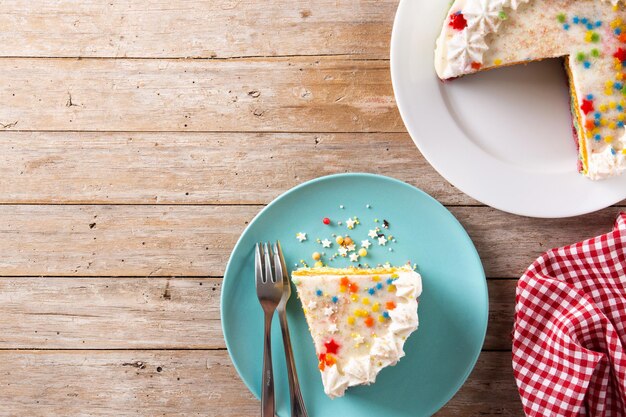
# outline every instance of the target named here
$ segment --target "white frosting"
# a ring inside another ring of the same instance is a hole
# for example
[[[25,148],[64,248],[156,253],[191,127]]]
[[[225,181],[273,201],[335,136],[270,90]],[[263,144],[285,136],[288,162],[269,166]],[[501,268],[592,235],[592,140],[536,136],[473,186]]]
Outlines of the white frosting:
[[[367,384],[374,382],[376,375],[371,366],[371,361],[363,357],[358,358],[351,358],[348,363],[343,369],[344,373],[350,380],[355,381],[362,381]]]
[[[447,44],[448,52],[448,67],[445,73],[451,76],[455,76],[452,74],[457,74],[472,71],[472,62],[482,62],[482,58],[484,53],[488,48],[484,40],[484,36],[479,33],[470,30],[466,28],[451,39]]]
[[[418,328],[418,298],[422,291],[421,276],[407,265],[385,274],[380,272],[353,274],[348,269],[344,275],[338,270],[326,274],[314,275],[315,269],[309,269],[307,275],[294,276],[292,280],[298,282],[297,288],[299,297],[306,306],[313,297],[317,297],[317,311],[326,313],[331,308],[335,311],[331,318],[308,310],[307,319],[316,347],[318,355],[326,351],[324,345],[329,339],[328,333],[319,329],[328,329],[323,322],[335,319],[339,324],[340,332],[334,335],[332,340],[337,340],[340,345],[335,364],[325,366],[321,372],[325,393],[331,398],[342,396],[348,387],[357,385],[373,383],[382,368],[396,364],[404,355],[403,345],[408,336]],[[343,299],[332,302],[331,307],[324,307],[326,297],[316,296],[318,288],[329,294],[336,293],[341,277],[347,277],[361,287],[358,294],[361,298],[356,301],[347,301],[350,295],[342,295]],[[376,314],[385,312],[389,318],[382,323],[377,322],[374,327],[368,328],[361,322],[351,325],[347,325],[347,316],[355,313],[356,309],[371,309],[375,302],[381,305],[380,310]],[[385,310],[385,300],[394,302],[395,308]],[[364,286],[372,285],[377,292],[370,294]],[[369,299],[366,303],[362,302],[363,298]],[[381,288],[375,287],[380,282]]]
[[[339,371],[338,366],[327,366],[325,370],[321,372],[324,389],[325,393],[332,398],[336,396],[338,395],[342,395],[350,384],[352,378],[348,377],[345,373],[341,374]]]
[[[468,2],[463,11],[463,13],[467,21],[469,31],[475,34],[480,33],[496,32],[502,21],[500,14],[504,6],[504,0],[475,0],[477,1]]]
[[[587,174],[590,179],[596,180],[608,178],[619,174],[626,170],[626,155],[621,152],[614,153],[611,147],[606,147],[605,151],[589,154],[588,170]]]

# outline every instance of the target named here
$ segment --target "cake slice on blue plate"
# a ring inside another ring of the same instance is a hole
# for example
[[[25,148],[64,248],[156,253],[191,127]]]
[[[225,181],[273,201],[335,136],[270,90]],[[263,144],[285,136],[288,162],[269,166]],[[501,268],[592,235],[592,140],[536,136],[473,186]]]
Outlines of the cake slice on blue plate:
[[[406,340],[418,327],[418,298],[422,291],[421,276],[409,266],[399,267],[385,267],[370,269],[348,268],[300,268],[292,273],[292,281],[296,287],[314,343],[325,393],[332,398],[342,396],[349,386],[373,383],[382,368],[395,364],[405,355],[403,347]]]

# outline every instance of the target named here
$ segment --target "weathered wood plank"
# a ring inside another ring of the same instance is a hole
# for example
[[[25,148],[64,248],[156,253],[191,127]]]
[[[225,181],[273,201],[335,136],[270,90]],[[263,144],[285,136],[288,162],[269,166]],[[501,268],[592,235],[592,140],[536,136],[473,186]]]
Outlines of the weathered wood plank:
[[[62,278],[49,277],[45,278],[0,278],[0,304],[2,308],[2,332],[0,336],[0,349],[147,349],[168,348],[172,349],[225,348],[220,321],[220,296],[221,279],[211,278],[183,278],[179,279],[159,278]]]
[[[0,336],[0,349],[208,349],[225,348],[220,321],[220,299],[221,279],[217,278],[61,278],[57,277],[35,278],[9,278],[0,278],[0,304],[2,308],[2,332]],[[489,280],[489,288],[491,304],[488,331],[484,346],[486,350],[510,349],[510,332],[512,328],[515,280]]]
[[[387,62],[318,57],[314,58],[295,58],[228,60],[222,61],[196,60],[8,59],[0,60],[0,71],[7,82],[0,84],[0,96],[6,98],[0,110],[0,122],[5,130],[174,131],[243,131],[362,132],[366,131],[395,132],[405,130],[395,105]]]
[[[517,283],[517,279],[488,279],[489,303],[489,318],[487,332],[484,344],[482,349],[489,350],[511,350],[512,339],[511,334],[513,329],[515,309],[515,292]]]
[[[9,276],[103,276],[221,276],[233,246],[246,225],[262,207],[254,206],[73,206],[3,205],[0,209],[0,275]],[[534,219],[515,216],[486,207],[452,207],[451,211],[467,229],[481,255],[487,276],[497,278],[516,278],[544,251],[552,247],[568,244],[609,231],[620,209],[611,208],[589,215],[568,219]]]
[[[260,8],[258,2],[247,0],[156,0],[122,1],[110,2],[69,0],[61,2],[5,0],[0,15],[0,24],[3,28],[0,38],[0,56],[65,57],[71,56],[92,57],[144,57],[159,58],[190,57],[219,58],[250,56],[348,54],[362,57],[383,59],[388,58],[388,46],[397,0],[317,0],[296,2],[285,0],[266,2]]]
[[[1,351],[0,356],[0,373],[3,377],[0,400],[7,415],[113,415],[136,416],[172,415],[197,415],[221,417],[240,417],[258,415],[259,405],[239,379],[225,351]],[[476,368],[463,388],[438,415],[439,417],[489,415],[523,416],[521,406],[513,378],[510,362],[510,353],[484,352],[480,358]]]
[[[4,253],[0,261],[0,275],[52,275],[101,276],[222,276],[228,256],[241,232],[260,207],[254,206],[49,206],[36,205],[19,206],[6,205],[0,207],[0,253]]]
[[[143,204],[161,203],[174,204],[267,204],[279,194],[300,183],[323,175],[347,172],[370,172],[391,175],[421,188],[446,204],[479,204],[441,178],[422,156],[407,133],[334,134],[178,133],[26,132],[5,132],[0,134],[0,154],[4,158],[0,168],[0,177],[12,179],[0,183],[0,203]]]

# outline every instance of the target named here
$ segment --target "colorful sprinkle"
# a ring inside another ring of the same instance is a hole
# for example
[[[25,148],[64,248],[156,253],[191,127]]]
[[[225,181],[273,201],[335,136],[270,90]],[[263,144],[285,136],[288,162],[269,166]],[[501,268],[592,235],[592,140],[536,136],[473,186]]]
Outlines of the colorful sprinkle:
[[[587,99],[583,99],[583,102],[581,106],[580,107],[582,111],[586,114],[588,114],[593,111],[594,111],[594,105],[592,100]]]
[[[467,27],[467,22],[464,16],[460,11],[456,13],[450,15],[450,20],[449,24],[453,29],[461,31]]]
[[[326,353],[329,354],[337,354],[340,347],[341,346],[337,343],[336,343],[334,339],[332,339],[329,341],[324,343],[324,345],[326,349]]]

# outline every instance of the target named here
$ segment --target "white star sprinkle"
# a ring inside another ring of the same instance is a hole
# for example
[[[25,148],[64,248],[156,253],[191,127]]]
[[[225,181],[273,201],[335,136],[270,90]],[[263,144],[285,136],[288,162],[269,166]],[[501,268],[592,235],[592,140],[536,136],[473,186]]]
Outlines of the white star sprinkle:
[[[303,241],[307,240],[306,233],[300,232],[296,234],[296,238],[299,242],[303,242]]]
[[[353,229],[355,224],[356,224],[356,221],[351,218],[350,218],[345,221],[345,222],[348,229]]]
[[[375,238],[379,235],[378,234],[376,230],[370,230],[368,234],[369,237],[371,238]]]
[[[340,247],[338,250],[339,255],[346,258],[348,250],[344,247]]]
[[[358,346],[364,342],[364,337],[359,334],[357,334],[354,338],[354,339]]]
[[[357,262],[359,257],[358,254],[354,253],[351,253],[349,257],[351,262]]]
[[[329,316],[330,316],[334,313],[334,309],[331,307],[327,307],[325,308],[324,309],[324,315],[328,317]]]
[[[362,240],[361,242],[361,246],[364,248],[368,249],[371,245],[371,242],[368,240]]]
[[[330,248],[332,244],[331,240],[325,239],[321,241],[322,246],[325,248]]]
[[[329,332],[334,333],[338,332],[338,328],[337,324],[333,323],[329,325],[328,330]]]
[[[385,246],[387,241],[387,239],[383,236],[382,236],[378,238],[378,244],[382,246]]]
[[[307,309],[310,310],[312,310],[316,308],[317,306],[317,302],[312,300],[307,304]]]
[[[356,248],[354,243],[351,244],[346,246],[346,249],[350,252],[355,251]]]

